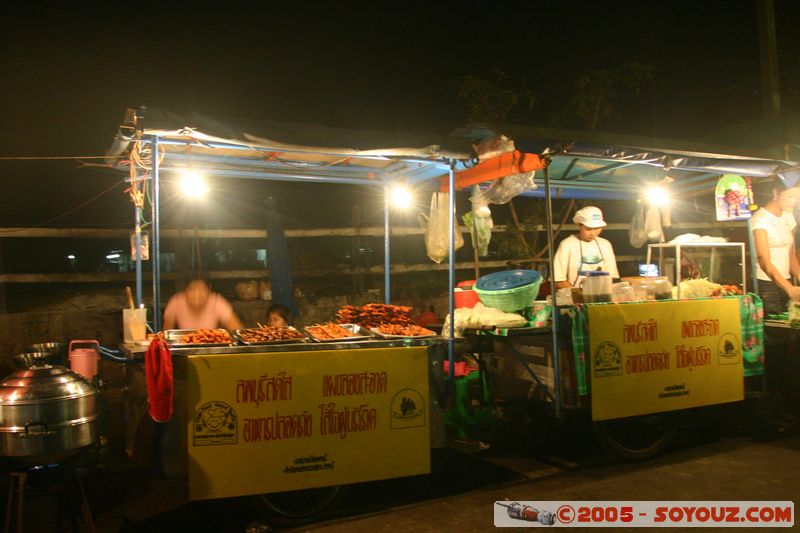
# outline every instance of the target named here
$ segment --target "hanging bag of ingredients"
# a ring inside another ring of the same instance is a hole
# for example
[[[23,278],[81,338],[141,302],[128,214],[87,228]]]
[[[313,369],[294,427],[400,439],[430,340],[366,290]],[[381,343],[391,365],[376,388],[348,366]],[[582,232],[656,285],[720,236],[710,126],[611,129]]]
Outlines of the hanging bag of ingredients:
[[[449,250],[449,193],[443,192],[434,192],[431,199],[430,213],[427,217],[420,213],[419,221],[425,232],[425,241],[427,254],[430,259],[437,263],[441,263],[448,254]],[[464,242],[463,237],[458,229],[457,220],[455,218],[454,239],[454,249],[457,250],[463,246]]]
[[[630,223],[629,232],[629,241],[632,247],[637,248],[641,248],[647,241],[647,236],[645,228],[645,219],[644,206],[640,203]]]

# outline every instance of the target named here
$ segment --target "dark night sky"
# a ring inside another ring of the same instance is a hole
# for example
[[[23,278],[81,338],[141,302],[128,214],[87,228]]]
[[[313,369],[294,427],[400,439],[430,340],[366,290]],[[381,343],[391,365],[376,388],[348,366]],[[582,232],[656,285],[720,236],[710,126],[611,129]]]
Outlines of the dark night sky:
[[[446,133],[466,120],[465,110],[448,81],[464,75],[500,70],[519,80],[524,77],[540,101],[530,114],[515,113],[511,121],[546,125],[553,109],[563,107],[576,77],[587,70],[614,67],[634,61],[655,66],[655,78],[636,99],[623,98],[619,105],[622,121],[605,124],[603,130],[667,138],[697,139],[717,127],[758,116],[760,101],[755,0],[695,1],[583,1],[364,3],[338,2],[322,9],[301,3],[184,3],[132,4],[72,2],[43,7],[3,6],[0,39],[3,95],[0,99],[0,156],[101,155],[109,145],[126,108],[146,104],[185,114],[191,110],[212,116],[315,123],[342,127]],[[23,179],[36,185],[36,195],[43,207],[72,206],[103,189],[113,176],[98,170],[74,170],[74,163],[0,162],[0,181],[7,190]],[[788,0],[776,0],[779,36],[787,72],[799,64],[796,28],[800,26],[800,9]],[[65,179],[43,192],[37,185],[53,175]],[[26,225],[42,219],[31,212],[15,221]]]

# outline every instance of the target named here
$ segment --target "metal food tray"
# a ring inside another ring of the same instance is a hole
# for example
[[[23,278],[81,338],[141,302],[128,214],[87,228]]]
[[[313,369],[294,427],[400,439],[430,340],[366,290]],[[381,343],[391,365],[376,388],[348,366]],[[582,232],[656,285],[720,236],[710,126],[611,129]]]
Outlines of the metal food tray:
[[[297,338],[268,341],[247,341],[241,336],[241,332],[251,330],[256,331],[260,328],[245,328],[241,329],[238,329],[233,332],[235,340],[245,345],[268,345],[289,344],[306,342],[306,338],[303,336]],[[292,326],[287,326],[287,328],[298,332],[300,331]]]
[[[377,328],[370,328],[371,332],[381,337],[389,339],[417,339],[430,338],[439,336],[437,333],[433,332],[431,334],[421,335],[402,335],[388,334],[380,332]]]
[[[180,339],[185,335],[198,331],[198,329],[173,329],[164,331],[164,336],[170,347],[178,348],[193,347],[204,347],[229,346],[234,343],[233,338],[228,330],[222,329],[215,329],[212,331],[224,331],[231,339],[231,341],[226,343],[180,343]]]
[[[306,328],[304,329],[309,338],[316,342],[344,342],[365,340],[374,338],[374,335],[368,329],[356,324],[337,324],[341,327],[353,333],[353,336],[330,339],[320,339],[316,337]]]

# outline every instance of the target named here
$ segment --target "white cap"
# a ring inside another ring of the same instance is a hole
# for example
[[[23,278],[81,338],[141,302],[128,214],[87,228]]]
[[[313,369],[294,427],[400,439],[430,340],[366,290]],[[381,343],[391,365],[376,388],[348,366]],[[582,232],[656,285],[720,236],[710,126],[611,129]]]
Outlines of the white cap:
[[[575,224],[581,224],[589,228],[601,228],[607,225],[603,218],[602,212],[599,208],[592,206],[587,206],[577,211],[572,219]]]

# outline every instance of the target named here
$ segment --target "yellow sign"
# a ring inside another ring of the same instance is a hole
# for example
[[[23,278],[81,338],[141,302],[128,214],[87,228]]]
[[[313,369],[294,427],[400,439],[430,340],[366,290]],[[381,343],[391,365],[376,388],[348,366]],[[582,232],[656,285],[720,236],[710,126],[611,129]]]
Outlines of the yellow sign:
[[[189,495],[191,500],[294,490],[430,473],[430,421],[427,347],[422,347],[387,348],[224,355],[197,355],[188,357],[188,401],[187,424]]]
[[[743,358],[741,337],[740,306],[738,299],[717,299],[588,306],[592,391],[592,419],[597,421],[743,400]]]

